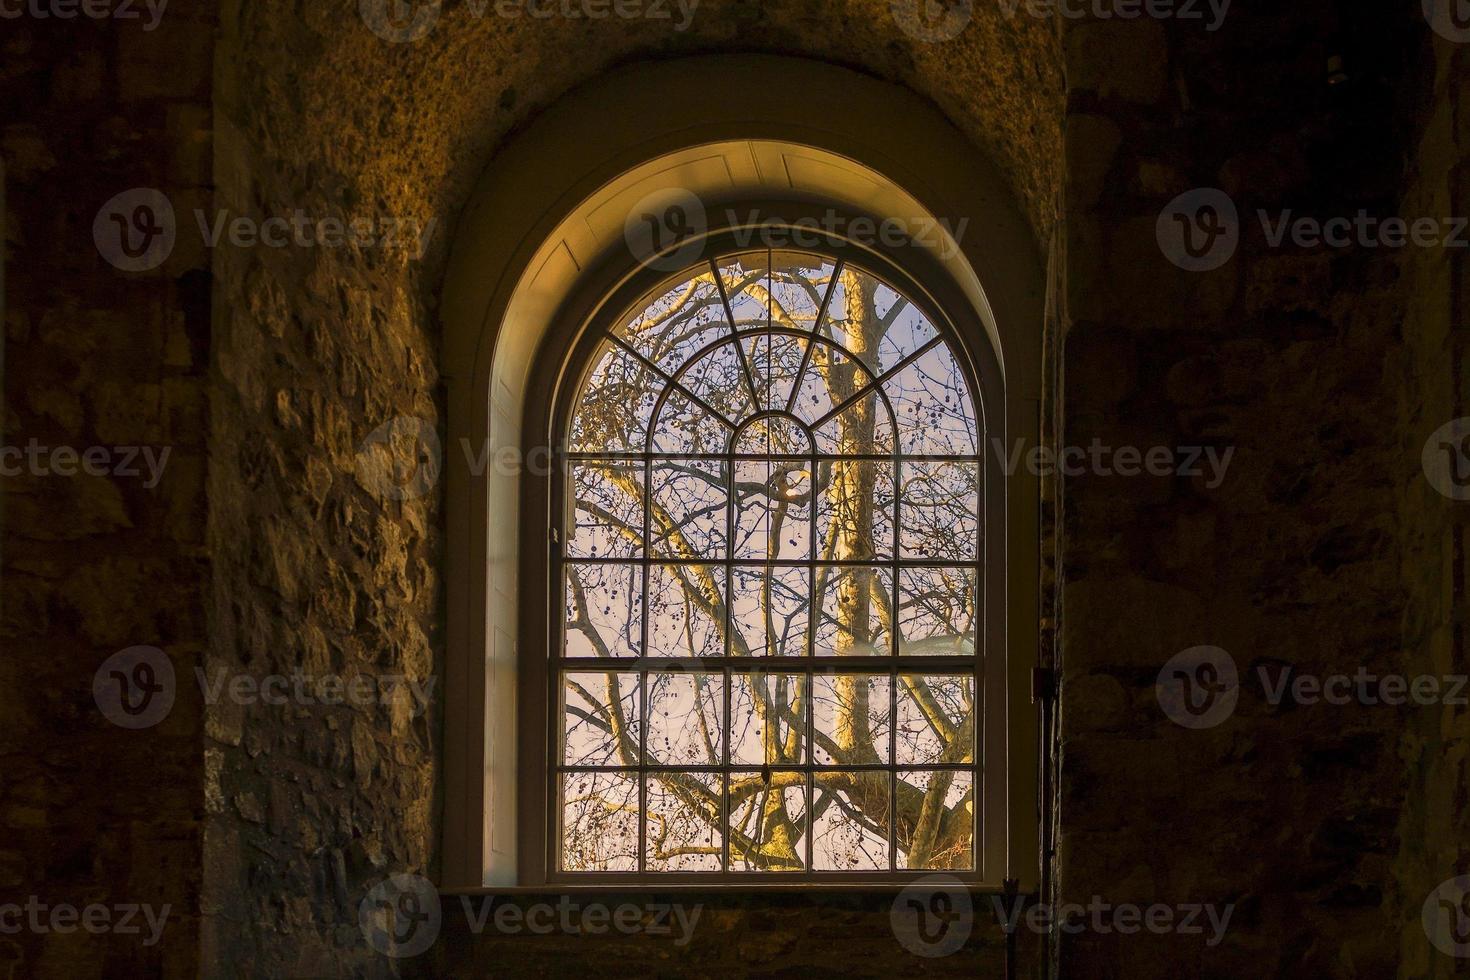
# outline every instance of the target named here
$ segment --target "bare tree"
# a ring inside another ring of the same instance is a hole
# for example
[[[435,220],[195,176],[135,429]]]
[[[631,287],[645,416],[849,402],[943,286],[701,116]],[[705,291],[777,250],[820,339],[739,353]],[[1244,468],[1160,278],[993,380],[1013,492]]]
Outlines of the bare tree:
[[[617,329],[583,386],[570,435],[572,520],[565,571],[567,655],[607,659],[605,671],[564,674],[563,764],[605,768],[564,774],[561,859],[568,870],[637,869],[640,807],[646,808],[645,859],[649,870],[719,869],[727,852],[730,870],[888,870],[892,845],[900,868],[970,868],[974,805],[975,704],[973,660],[958,659],[953,673],[907,671],[904,656],[975,657],[979,482],[977,416],[957,362],[917,306],[859,267],[814,256],[777,253],[723,260],[675,283]],[[897,682],[884,670],[759,669],[759,657],[889,657],[897,651]],[[805,762],[816,762],[808,798]]]

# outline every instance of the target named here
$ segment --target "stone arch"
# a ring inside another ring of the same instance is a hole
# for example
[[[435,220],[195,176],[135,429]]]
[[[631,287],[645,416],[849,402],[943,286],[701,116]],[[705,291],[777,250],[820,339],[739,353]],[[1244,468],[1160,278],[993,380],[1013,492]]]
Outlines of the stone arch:
[[[624,222],[636,203],[671,193],[694,199],[710,226],[738,224],[741,211],[723,204],[759,202],[761,214],[788,215],[815,207],[945,230],[909,247],[908,263],[929,269],[926,282],[943,283],[943,305],[972,324],[966,342],[993,355],[1002,424],[989,430],[995,438],[1036,440],[1043,312],[1043,274],[1033,235],[997,171],[936,111],[902,90],[830,65],[768,56],[726,56],[630,67],[561,102],[497,155],[467,206],[448,265],[440,310],[445,326],[442,363],[449,397],[447,626],[444,883],[455,888],[524,883],[535,878],[517,857],[542,851],[544,828],[517,822],[516,788],[538,786],[537,754],[517,747],[517,723],[547,709],[524,665],[536,630],[526,630],[518,581],[536,568],[545,502],[526,496],[519,467],[475,472],[470,461],[503,459],[546,443],[545,422],[523,410],[556,381],[556,367],[537,360],[636,263]],[[1022,474],[1011,482],[997,521],[1005,525],[1013,572],[996,597],[1017,627],[1005,635],[1012,665],[1029,664],[1035,655],[1036,486]],[[1007,706],[987,715],[1023,746],[1034,740],[1025,669],[994,674],[988,703]],[[986,818],[1009,825],[1009,841],[987,857],[991,867],[1034,882],[1036,819],[1005,807]],[[1035,759],[1017,756],[1008,795],[1028,807],[1035,798]],[[752,109],[742,93],[764,87],[808,95]]]

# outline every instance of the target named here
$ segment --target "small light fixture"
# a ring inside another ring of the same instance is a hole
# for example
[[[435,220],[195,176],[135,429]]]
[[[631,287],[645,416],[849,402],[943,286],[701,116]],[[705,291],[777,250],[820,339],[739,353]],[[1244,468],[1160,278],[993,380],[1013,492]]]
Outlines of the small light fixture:
[[[1327,60],[1327,82],[1329,86],[1337,86],[1347,82],[1349,77],[1344,67],[1344,58],[1340,55],[1331,55]]]

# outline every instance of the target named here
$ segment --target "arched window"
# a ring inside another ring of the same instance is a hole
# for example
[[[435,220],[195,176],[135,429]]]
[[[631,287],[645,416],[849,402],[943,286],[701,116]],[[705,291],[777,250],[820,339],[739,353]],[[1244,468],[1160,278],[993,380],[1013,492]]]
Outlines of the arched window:
[[[553,533],[552,587],[563,599],[551,636],[549,868],[556,877],[868,878],[939,869],[975,875],[979,862],[985,596],[983,417],[977,375],[940,311],[895,286],[861,254],[760,250],[721,255],[672,276],[627,309],[608,309],[579,346],[580,379],[559,411],[565,468],[552,502],[564,524]]]
[[[885,885],[942,870],[974,887],[1037,890],[1041,879],[1037,702],[1041,596],[1039,481],[1018,455],[1039,445],[1045,281],[1034,240],[1000,173],[929,104],[862,74],[797,59],[747,56],[657,62],[608,73],[510,140],[479,182],[457,233],[441,303],[449,447],[446,457],[446,636],[442,886],[451,889],[688,883]],[[749,91],[803,91],[750,113]]]

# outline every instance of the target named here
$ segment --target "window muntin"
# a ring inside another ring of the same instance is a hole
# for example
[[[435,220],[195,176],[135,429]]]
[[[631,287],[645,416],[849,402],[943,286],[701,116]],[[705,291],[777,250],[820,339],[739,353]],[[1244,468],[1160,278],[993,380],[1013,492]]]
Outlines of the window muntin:
[[[976,749],[983,628],[982,422],[969,377],[939,328],[918,305],[859,265],[810,253],[760,251],[721,257],[667,282],[602,334],[572,408],[567,443],[567,524],[555,568],[564,609],[555,656],[553,866],[558,873],[784,877],[882,876],[908,870],[977,871],[979,755]]]

